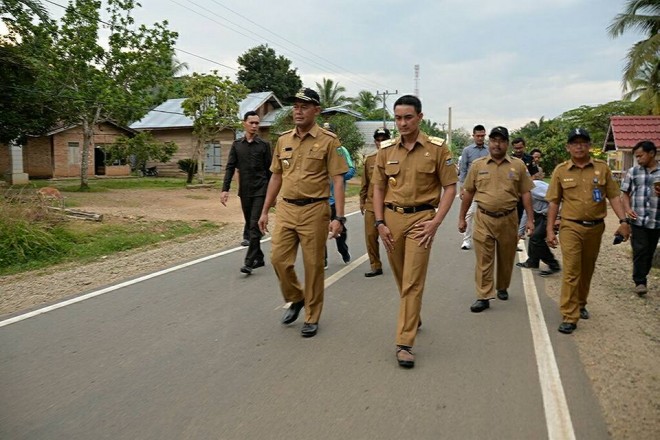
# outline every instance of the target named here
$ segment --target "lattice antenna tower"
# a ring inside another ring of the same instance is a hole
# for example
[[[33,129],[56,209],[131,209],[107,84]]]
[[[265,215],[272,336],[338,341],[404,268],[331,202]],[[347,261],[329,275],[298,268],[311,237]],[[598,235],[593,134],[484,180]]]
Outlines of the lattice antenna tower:
[[[419,74],[420,68],[419,64],[415,64],[414,67],[414,95],[418,97],[419,97]]]

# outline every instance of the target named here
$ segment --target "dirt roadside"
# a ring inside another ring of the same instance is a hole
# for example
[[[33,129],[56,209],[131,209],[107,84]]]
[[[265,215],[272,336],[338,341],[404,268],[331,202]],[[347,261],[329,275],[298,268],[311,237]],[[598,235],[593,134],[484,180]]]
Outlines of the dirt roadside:
[[[589,300],[589,309],[593,317],[572,335],[579,348],[580,355],[602,407],[612,439],[660,439],[660,271],[654,270],[649,280],[650,293],[642,299],[632,292],[631,271],[631,252],[628,243],[613,247],[610,238],[619,224],[610,213]],[[218,189],[173,190],[116,190],[104,193],[65,194],[66,198],[75,202],[76,208],[94,212],[122,221],[175,219],[188,221],[203,220],[227,223],[219,232],[197,239],[185,238],[139,250],[108,256],[81,267],[71,264],[33,273],[0,277],[0,315],[6,316],[87,291],[205,255],[241,243],[243,220],[238,199],[233,193],[227,207],[220,205]],[[561,276],[557,275],[545,280],[545,294],[558,301]],[[358,200],[354,197],[347,202],[347,212],[358,209]]]

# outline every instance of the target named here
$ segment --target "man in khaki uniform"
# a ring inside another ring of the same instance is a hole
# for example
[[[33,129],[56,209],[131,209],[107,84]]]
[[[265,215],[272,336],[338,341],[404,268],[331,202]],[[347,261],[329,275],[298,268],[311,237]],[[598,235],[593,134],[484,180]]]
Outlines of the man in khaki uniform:
[[[371,177],[375,166],[377,152],[380,148],[381,142],[390,139],[390,131],[386,128],[378,128],[373,135],[376,147],[376,151],[366,156],[365,158],[360,191],[360,209],[364,217],[365,238],[366,246],[371,268],[370,272],[364,273],[365,277],[374,277],[383,274],[380,256],[378,229],[374,226],[375,218],[373,207],[373,186]]]
[[[586,308],[590,285],[600,247],[602,236],[605,228],[604,219],[607,213],[605,198],[609,199],[611,207],[620,220],[620,226],[616,231],[627,240],[630,234],[628,222],[620,195],[620,190],[606,162],[590,158],[589,150],[591,143],[589,133],[581,127],[570,131],[566,148],[572,158],[558,165],[553,172],[546,198],[549,203],[548,213],[547,240],[549,246],[555,248],[559,241],[562,249],[562,257],[564,269],[561,290],[560,309],[563,318],[558,330],[562,333],[569,334],[576,330],[578,319],[589,319],[589,313]],[[561,205],[561,220],[558,240],[553,228]]]
[[[388,257],[400,294],[396,342],[396,357],[400,366],[410,368],[414,366],[414,356],[412,352],[419,324],[422,298],[432,243],[437,230],[451,206],[456,194],[457,173],[449,150],[441,138],[430,138],[418,128],[423,119],[422,106],[418,97],[406,95],[399,98],[394,105],[395,122],[400,133],[399,137],[382,143],[376,157],[376,166],[373,173],[373,206],[379,235],[388,253]]]
[[[500,300],[507,300],[518,239],[517,203],[520,199],[527,214],[526,230],[529,235],[533,230],[533,214],[530,191],[534,186],[523,161],[507,154],[509,139],[508,129],[499,126],[492,129],[489,135],[489,154],[474,161],[464,182],[464,193],[459,214],[458,232],[464,232],[467,226],[465,215],[473,200],[477,202],[473,239],[476,259],[475,272],[477,299],[470,307],[471,312],[478,313],[490,307],[489,301],[494,298],[495,289]],[[495,265],[498,270],[494,279]]]
[[[283,199],[277,206],[277,220],[272,236],[272,248],[271,261],[277,275],[284,300],[291,303],[281,319],[283,324],[293,323],[304,305],[305,311],[305,321],[301,333],[304,338],[316,335],[323,305],[324,289],[324,256],[326,239],[338,237],[346,220],[344,216],[344,187],[343,175],[349,170],[346,162],[337,150],[341,145],[335,134],[318,126],[314,119],[321,113],[319,94],[308,88],[302,88],[293,99],[293,120],[296,128],[281,135],[274,150],[270,169],[272,173],[259,223],[262,232],[267,232],[268,212],[280,192]],[[299,281],[294,268],[299,243],[302,249],[305,274],[304,290]],[[336,216],[330,220],[330,209],[328,200],[330,195],[329,180],[334,183]]]

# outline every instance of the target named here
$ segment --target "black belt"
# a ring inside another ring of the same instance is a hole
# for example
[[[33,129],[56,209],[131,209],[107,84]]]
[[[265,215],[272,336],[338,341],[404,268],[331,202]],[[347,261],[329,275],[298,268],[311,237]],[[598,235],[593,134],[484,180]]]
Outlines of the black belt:
[[[397,206],[390,204],[386,204],[385,206],[390,209],[398,213],[407,214],[419,212],[429,210],[435,210],[435,207],[429,204],[427,204],[411,207],[403,207]]]
[[[282,198],[285,202],[299,206],[303,206],[321,201],[328,200],[327,196],[326,198],[318,198],[296,199],[292,199]]]
[[[507,211],[493,212],[485,210],[486,209],[479,208],[480,212],[491,217],[498,218],[504,217],[510,214],[517,209],[514,208],[512,209]]]
[[[595,220],[589,221],[578,220],[568,219],[564,219],[566,220],[580,224],[584,226],[594,226],[602,223],[605,221],[602,219]]]

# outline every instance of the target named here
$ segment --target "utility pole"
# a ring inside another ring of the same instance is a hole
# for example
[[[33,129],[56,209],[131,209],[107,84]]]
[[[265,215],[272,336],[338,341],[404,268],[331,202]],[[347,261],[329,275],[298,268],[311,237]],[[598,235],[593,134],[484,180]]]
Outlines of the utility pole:
[[[398,89],[394,91],[396,92],[390,92],[386,90],[382,93],[377,90],[376,95],[378,97],[382,97],[383,109],[383,128],[386,128],[386,100],[387,96],[392,95],[397,95],[398,93]]]

